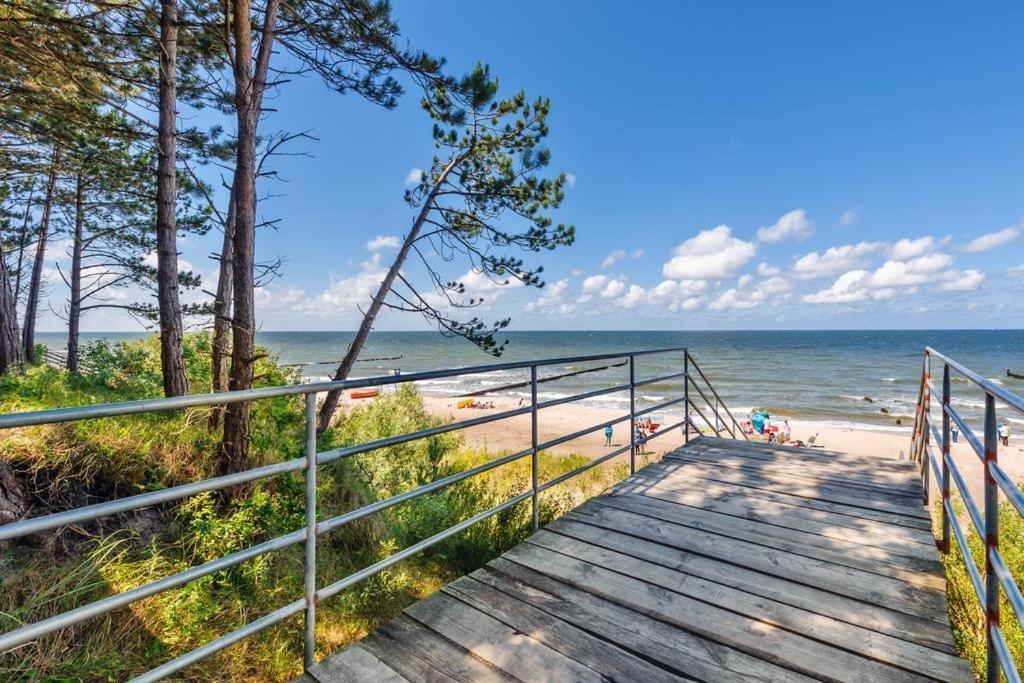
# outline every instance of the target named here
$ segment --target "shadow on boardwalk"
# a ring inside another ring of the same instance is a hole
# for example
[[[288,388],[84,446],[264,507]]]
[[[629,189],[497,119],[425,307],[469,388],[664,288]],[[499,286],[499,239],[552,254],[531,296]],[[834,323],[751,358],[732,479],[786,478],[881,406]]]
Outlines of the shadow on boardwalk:
[[[557,680],[874,681],[971,681],[970,668],[956,654],[946,610],[945,583],[915,469],[910,463],[817,450],[780,447],[700,437],[545,528],[491,563],[414,605],[362,641],[316,665],[305,677],[309,681]]]

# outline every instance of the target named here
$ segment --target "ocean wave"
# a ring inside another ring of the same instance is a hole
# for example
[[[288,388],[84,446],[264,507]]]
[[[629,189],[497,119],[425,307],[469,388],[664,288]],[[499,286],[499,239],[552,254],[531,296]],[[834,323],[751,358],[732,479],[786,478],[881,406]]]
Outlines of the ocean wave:
[[[900,379],[897,377],[888,377],[886,378],[882,378],[881,382],[890,383],[895,383]]]

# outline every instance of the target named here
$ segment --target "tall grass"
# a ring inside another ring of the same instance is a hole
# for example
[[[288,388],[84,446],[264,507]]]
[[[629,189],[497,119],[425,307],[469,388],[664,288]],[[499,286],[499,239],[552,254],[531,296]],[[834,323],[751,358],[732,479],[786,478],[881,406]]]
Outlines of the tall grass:
[[[205,494],[160,509],[157,523],[141,528],[131,516],[36,537],[9,547],[0,558],[0,631],[6,631],[135,587],[303,527],[304,482],[300,474],[290,474],[260,483],[249,495],[226,503]],[[47,681],[124,679],[204,644],[302,596],[303,548],[298,544],[87,621],[0,656],[4,680]],[[0,435],[0,453],[28,482],[39,513],[165,487],[211,475],[216,436],[207,431],[205,410],[83,422],[69,426],[19,429]],[[494,557],[529,535],[531,511],[527,500],[318,605],[317,646],[321,657],[364,635],[414,601]],[[531,464],[526,458],[405,503],[319,538],[317,582],[321,587],[529,489]],[[453,434],[445,434],[341,460],[321,468],[318,477],[318,515],[321,520],[477,465],[499,455],[465,450]],[[0,380],[0,410],[9,411],[159,396],[159,350],[154,339],[113,346],[97,345],[86,350],[95,374],[76,376],[46,368],[31,368],[24,378]],[[238,644],[182,673],[185,680],[287,680],[301,672],[303,622],[297,617]],[[320,441],[321,451],[437,425],[412,387],[407,385],[351,412]],[[276,399],[254,403],[253,454],[259,462],[279,461],[302,455],[303,413],[301,400]],[[540,500],[542,521],[558,516],[626,475],[624,463],[606,463],[545,493]],[[209,336],[198,334],[187,337],[186,358],[194,391],[208,387]],[[587,462],[583,457],[540,454],[540,479],[546,480]],[[265,384],[288,382],[289,374],[271,359],[264,359],[257,370]]]
[[[951,531],[950,552],[942,556],[947,578],[947,594],[949,615],[959,655],[970,662],[976,680],[985,680],[987,642],[983,607],[977,597],[960,547]],[[1008,501],[1003,501],[999,506],[1000,551],[1018,586],[1024,581],[1024,520]],[[1018,669],[1024,671],[1024,631],[1001,590],[1001,629]],[[973,531],[973,525],[961,502],[955,498],[953,506],[961,526],[967,536],[968,545],[975,565],[984,578],[984,541]],[[933,511],[937,529],[940,529],[941,509],[939,501]]]

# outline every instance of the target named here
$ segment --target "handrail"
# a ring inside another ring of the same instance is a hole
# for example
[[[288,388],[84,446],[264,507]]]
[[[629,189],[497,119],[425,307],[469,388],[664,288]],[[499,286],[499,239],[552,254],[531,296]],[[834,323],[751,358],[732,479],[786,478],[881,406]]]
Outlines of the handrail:
[[[986,638],[986,682],[997,683],[1004,677],[1009,681],[1021,681],[1020,676],[1001,630],[1000,596],[1005,596],[1019,624],[1024,627],[1024,598],[1000,552],[999,493],[1003,493],[1018,513],[1024,516],[1024,493],[998,464],[997,400],[1014,410],[1024,414],[1024,399],[931,347],[925,347],[911,444],[911,456],[920,465],[926,506],[929,499],[929,470],[935,470],[941,489],[941,513],[942,533],[936,544],[944,554],[950,551],[950,531],[961,552],[976,596],[983,607]],[[951,432],[954,426],[963,434],[968,444],[981,461],[985,471],[983,510],[978,507],[951,453]],[[985,396],[983,426],[981,439],[952,404],[950,374],[954,371],[982,390]],[[972,528],[984,542],[984,576],[977,568],[963,529],[950,503],[951,482],[955,485],[966,507]],[[936,424],[931,412],[932,393],[941,395],[941,428]],[[937,388],[932,375],[932,360],[942,363],[942,390]],[[941,453],[941,468],[931,446],[933,438]]]
[[[734,427],[738,429],[745,440],[750,441],[746,433],[721,398],[702,370],[687,350],[685,353],[689,361],[694,367],[699,375],[710,390],[716,401],[716,406],[720,404],[732,422]],[[718,418],[717,407],[713,409]],[[705,402],[710,406],[710,402],[704,397]],[[735,439],[735,433],[731,430],[730,431],[733,435]],[[703,398],[703,391],[701,393]]]
[[[682,347],[492,364],[388,376],[264,388],[248,390],[46,410],[0,415],[0,429],[212,406],[286,396],[304,396],[306,423],[304,456],[240,472],[0,525],[0,540],[8,540],[101,517],[177,501],[187,497],[302,470],[305,478],[305,519],[303,528],[140,586],[0,634],[0,654],[38,638],[266,554],[304,543],[304,586],[303,597],[141,675],[135,681],[155,681],[171,675],[235,643],[300,613],[305,613],[304,667],[313,666],[315,613],[317,603],[516,504],[532,499],[533,529],[539,527],[538,494],[615,457],[629,453],[631,475],[636,469],[636,455],[642,444],[681,427],[688,442],[693,423],[690,409],[705,417],[688,392],[691,384],[720,421],[719,407],[723,408],[735,427],[739,425],[688,351]],[[340,448],[317,452],[315,427],[317,394],[328,390],[383,386],[511,369],[530,369],[531,405]],[[316,513],[316,478],[318,466],[378,449],[527,414],[532,416],[532,439],[530,447],[331,518],[318,520]],[[359,519],[526,457],[531,457],[533,480],[528,490],[329,585],[318,587],[315,575],[317,538]],[[629,360],[629,383],[544,401],[537,400],[538,367],[618,358]],[[629,413],[541,443],[537,437],[537,411],[581,400],[623,391],[630,391]],[[539,452],[624,421],[630,421],[630,443],[543,483],[537,480]],[[683,353],[684,372],[636,380],[636,357]],[[682,377],[684,395],[641,410],[635,404],[635,388]],[[641,437],[636,434],[637,417],[683,403],[684,419]],[[713,405],[690,374],[691,362],[716,400]]]

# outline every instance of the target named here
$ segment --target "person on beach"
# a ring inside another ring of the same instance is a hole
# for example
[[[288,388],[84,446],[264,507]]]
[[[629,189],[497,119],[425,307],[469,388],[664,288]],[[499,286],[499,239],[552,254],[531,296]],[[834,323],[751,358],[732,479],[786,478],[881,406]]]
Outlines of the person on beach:
[[[788,420],[784,420],[784,425],[782,431],[782,443],[790,442],[791,436],[791,428]]]
[[[612,446],[613,428],[610,424],[604,428],[605,442],[604,446],[608,447]]]
[[[999,424],[998,431],[998,435],[1002,445],[1008,447],[1009,443],[1010,431],[1009,425],[1007,423]]]

